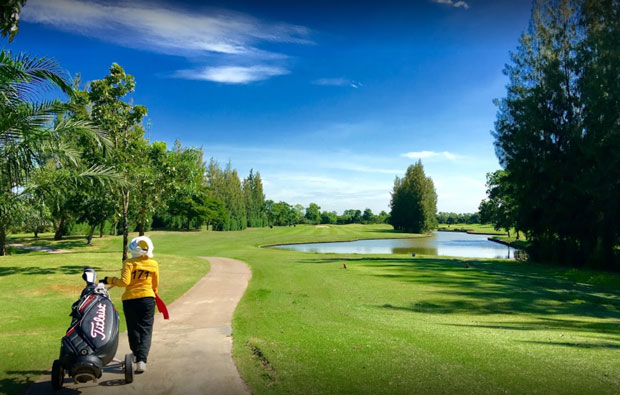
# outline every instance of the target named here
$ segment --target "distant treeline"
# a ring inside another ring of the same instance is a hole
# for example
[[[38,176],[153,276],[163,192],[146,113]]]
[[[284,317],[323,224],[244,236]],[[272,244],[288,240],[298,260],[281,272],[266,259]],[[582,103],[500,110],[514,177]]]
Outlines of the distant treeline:
[[[438,224],[476,224],[480,223],[480,215],[478,212],[474,213],[465,213],[443,212],[439,212],[436,216]]]
[[[275,203],[271,200],[265,201],[265,214],[267,219],[267,223],[271,226],[289,226],[299,224],[348,224],[357,223],[366,224],[387,223],[389,216],[385,211],[381,211],[379,214],[375,215],[369,207],[363,211],[355,209],[346,209],[341,216],[336,211],[321,211],[321,207],[315,203],[311,203],[305,208],[300,204],[292,205],[282,201]]]

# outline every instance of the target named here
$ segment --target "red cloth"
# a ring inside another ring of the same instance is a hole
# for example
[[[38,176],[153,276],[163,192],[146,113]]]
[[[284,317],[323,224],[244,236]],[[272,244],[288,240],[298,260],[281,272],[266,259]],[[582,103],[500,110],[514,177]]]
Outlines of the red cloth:
[[[158,311],[163,314],[165,320],[168,320],[169,318],[169,314],[167,308],[165,304],[162,300],[158,295],[159,294],[155,294],[156,303]]]

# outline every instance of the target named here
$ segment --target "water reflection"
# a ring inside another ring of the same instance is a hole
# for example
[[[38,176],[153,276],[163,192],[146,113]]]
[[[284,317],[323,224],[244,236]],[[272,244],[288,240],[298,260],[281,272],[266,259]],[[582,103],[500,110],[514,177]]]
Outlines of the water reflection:
[[[349,242],[316,243],[279,246],[277,248],[287,249],[304,252],[335,253],[384,254],[420,254],[425,255],[448,256],[479,258],[496,258],[513,259],[515,255],[515,249],[495,242],[488,241],[486,235],[475,235],[457,232],[434,232],[430,237],[407,239],[392,239],[364,240]]]

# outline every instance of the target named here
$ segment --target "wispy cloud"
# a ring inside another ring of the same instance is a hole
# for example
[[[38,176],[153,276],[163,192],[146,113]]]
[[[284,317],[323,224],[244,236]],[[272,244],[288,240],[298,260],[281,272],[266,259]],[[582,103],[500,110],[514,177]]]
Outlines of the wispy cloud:
[[[204,80],[222,83],[235,84],[244,84],[257,81],[265,80],[274,76],[288,74],[288,70],[281,67],[267,66],[258,65],[249,67],[239,66],[206,67],[198,70],[180,70],[175,73],[176,77],[189,79]]]
[[[303,26],[283,23],[268,23],[248,15],[221,9],[207,8],[184,9],[156,2],[138,1],[125,1],[110,3],[102,1],[87,2],[76,0],[29,0],[22,13],[24,21],[50,25],[58,29],[141,50],[190,57],[194,60],[214,62],[221,67],[211,67],[213,73],[234,72],[238,75],[246,73],[250,78],[239,78],[239,84],[283,74],[281,65],[273,66],[263,66],[266,61],[282,61],[288,57],[284,54],[268,51],[259,48],[262,43],[284,43],[311,44],[309,29]],[[180,71],[177,76],[193,78],[207,69],[203,69],[199,72]],[[250,76],[262,76],[254,79]],[[216,81],[217,79],[202,78]]]
[[[317,85],[326,86],[336,86],[347,87],[358,88],[364,85],[360,82],[354,81],[344,78],[322,78],[314,81],[313,80],[313,84]]]
[[[460,1],[446,0],[430,0],[434,3],[442,4],[451,6],[456,8],[460,8],[469,9],[469,5],[467,2],[459,0]]]
[[[460,156],[450,152],[446,151],[439,152],[433,151],[416,151],[412,152],[408,152],[400,155],[411,159],[428,159],[432,158],[439,159],[447,159],[452,161],[456,160],[460,158]]]

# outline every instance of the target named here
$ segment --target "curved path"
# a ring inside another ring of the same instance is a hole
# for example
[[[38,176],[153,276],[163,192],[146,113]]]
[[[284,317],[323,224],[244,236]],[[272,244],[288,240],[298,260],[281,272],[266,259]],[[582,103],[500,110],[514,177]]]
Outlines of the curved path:
[[[49,375],[31,386],[26,394],[170,394],[251,394],[241,378],[232,359],[232,315],[249,282],[251,272],[245,263],[233,259],[208,257],[211,267],[209,273],[195,284],[188,292],[169,306],[170,320],[163,320],[162,315],[156,312],[152,346],[149,356],[148,370],[143,374],[134,376],[134,383],[125,384],[123,371],[114,364],[108,366],[98,383],[74,384],[70,378],[65,378],[65,387],[60,391],[52,391]],[[129,350],[126,332],[120,334],[117,358],[121,359]]]

